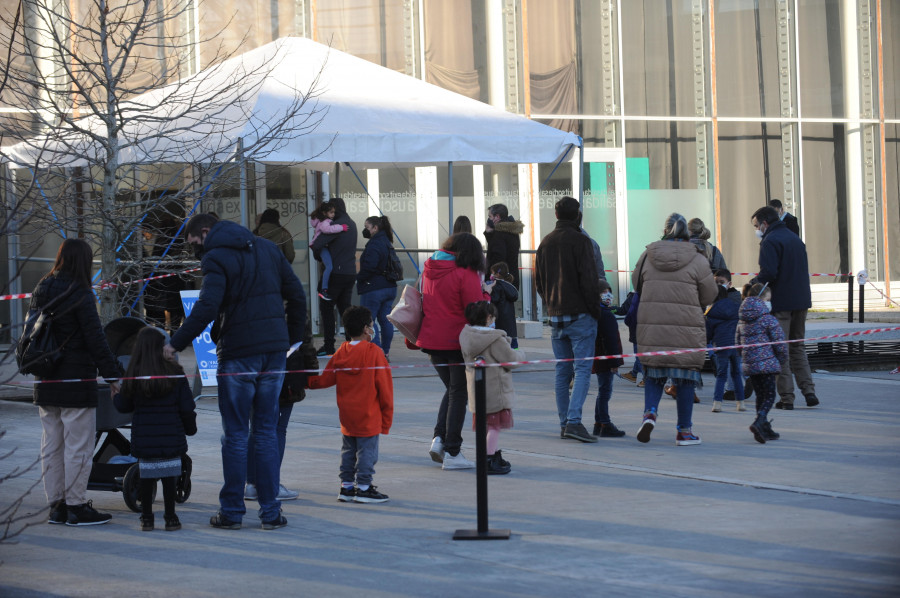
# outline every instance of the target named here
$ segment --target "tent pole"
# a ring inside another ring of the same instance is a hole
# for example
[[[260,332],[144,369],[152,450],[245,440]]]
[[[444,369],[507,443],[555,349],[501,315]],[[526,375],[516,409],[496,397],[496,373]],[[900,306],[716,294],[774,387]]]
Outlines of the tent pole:
[[[334,171],[335,169],[333,190],[332,197],[340,197],[340,162],[335,162]]]
[[[449,195],[448,199],[449,213],[448,229],[452,234],[454,220],[453,219],[453,162],[449,160],[448,165],[448,183]]]
[[[582,211],[584,210],[583,203],[584,177],[584,144],[583,140],[579,135],[578,139],[579,143],[579,181],[578,198]]]
[[[240,175],[240,207],[241,225],[248,228],[248,199],[247,186],[246,165],[244,162],[244,154],[243,139],[239,137],[237,147],[238,163]]]

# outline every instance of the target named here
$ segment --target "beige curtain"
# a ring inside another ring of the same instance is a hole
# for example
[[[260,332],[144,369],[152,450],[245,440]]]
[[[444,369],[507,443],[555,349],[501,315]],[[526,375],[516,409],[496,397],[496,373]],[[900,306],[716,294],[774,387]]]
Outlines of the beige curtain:
[[[578,111],[576,94],[577,80],[575,48],[575,0],[530,0],[527,6],[530,74],[531,114],[574,114]],[[577,121],[556,118],[547,124],[565,131],[577,131]]]
[[[482,99],[478,72],[475,67],[474,58],[475,43],[472,24],[473,19],[471,2],[463,1],[425,0],[424,5],[426,81],[444,88],[477,100]]]
[[[382,14],[380,0],[317,0],[314,6],[316,29],[314,33],[315,40],[369,61],[402,72],[406,69],[406,54],[404,47],[403,22],[403,0],[384,0],[384,14]]]

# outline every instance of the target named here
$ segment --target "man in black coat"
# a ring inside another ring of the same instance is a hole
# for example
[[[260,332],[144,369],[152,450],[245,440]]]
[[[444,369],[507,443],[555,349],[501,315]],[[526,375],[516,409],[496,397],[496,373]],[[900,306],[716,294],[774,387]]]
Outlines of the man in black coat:
[[[797,235],[788,230],[773,207],[767,206],[757,210],[752,217],[752,224],[761,238],[759,256],[759,273],[754,281],[769,285],[772,291],[771,312],[780,323],[788,340],[805,338],[805,326],[808,310],[811,306],[811,295],[807,254],[805,245]],[[790,410],[794,409],[794,388],[792,372],[809,408],[819,404],[803,343],[789,343],[789,359],[784,365],[776,383],[780,399],[775,408]]]
[[[800,235],[800,231],[798,219],[793,215],[784,209],[781,201],[777,199],[772,199],[769,203],[770,207],[774,208],[777,213],[779,218],[785,225],[788,229],[799,237]]]
[[[213,214],[197,214],[185,226],[186,239],[200,257],[203,280],[199,298],[192,311],[164,349],[167,358],[183,349],[214,320],[212,339],[216,344],[217,358],[218,402],[223,425],[222,454],[224,484],[219,496],[221,510],[210,519],[211,526],[224,529],[239,529],[245,510],[244,495],[247,472],[248,437],[252,427],[257,475],[256,486],[263,530],[286,526],[278,499],[280,463],[276,430],[279,413],[278,405],[289,346],[303,340],[306,320],[306,301],[302,285],[277,245],[232,222],[218,220]]]
[[[488,208],[489,216],[484,234],[487,243],[486,260],[486,266],[488,274],[493,265],[499,262],[506,262],[513,277],[512,284],[519,290],[519,265],[520,237],[524,229],[524,224],[509,215],[507,206],[503,204],[494,204]]]
[[[353,288],[356,282],[356,250],[358,239],[357,226],[347,213],[343,198],[333,198],[328,201],[335,207],[335,216],[332,223],[349,227],[344,232],[331,234],[320,234],[312,248],[316,252],[327,246],[332,256],[333,267],[328,286],[328,295],[330,300],[321,300],[321,313],[323,328],[323,345],[318,352],[318,356],[329,356],[334,353],[336,325],[335,307],[341,315],[350,306]],[[322,292],[320,279],[318,291]]]

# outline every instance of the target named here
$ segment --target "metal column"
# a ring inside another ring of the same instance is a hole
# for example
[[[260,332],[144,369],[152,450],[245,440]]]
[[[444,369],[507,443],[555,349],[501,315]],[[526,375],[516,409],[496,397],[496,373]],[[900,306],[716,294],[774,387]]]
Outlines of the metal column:
[[[417,45],[416,26],[418,19],[416,14],[417,4],[417,0],[406,0],[403,9],[403,29],[404,55],[405,59],[404,68],[404,73],[412,77],[416,77],[416,67]],[[386,32],[382,31],[381,34],[386,36]]]
[[[611,118],[618,114],[617,103],[617,92],[615,83],[617,74],[616,63],[616,56],[617,42],[614,25],[617,21],[615,0],[603,0],[601,11],[600,34],[601,60],[601,73],[602,99],[605,114]],[[605,123],[604,129],[605,135],[605,147],[617,147],[616,121],[610,120]]]
[[[504,0],[503,7],[504,48],[505,64],[505,83],[506,111],[516,114],[520,112],[519,101],[518,58],[518,27],[516,9],[517,0]],[[528,80],[527,72],[524,79]]]
[[[795,116],[793,103],[792,70],[791,66],[792,58],[791,14],[788,0],[777,0],[776,6],[777,14],[776,48],[777,52],[780,113],[781,118],[791,118]],[[781,200],[786,211],[796,211],[795,205],[794,166],[794,124],[789,122],[780,124],[781,130],[783,194]]]
[[[862,139],[863,213],[865,253],[864,265],[871,279],[878,279],[880,272],[878,240],[878,229],[877,158],[877,147],[878,141],[875,123],[861,124]],[[860,116],[865,119],[877,118],[874,71],[876,67],[873,51],[873,18],[871,8],[871,0],[859,0],[857,6],[859,76],[860,96]]]
[[[704,0],[692,0],[691,4],[692,16],[691,25],[693,61],[694,101],[695,116],[699,118],[707,117],[706,98],[705,37],[703,24]],[[697,167],[697,179],[698,189],[709,189],[708,168],[707,129],[706,121],[702,121],[695,124]]]

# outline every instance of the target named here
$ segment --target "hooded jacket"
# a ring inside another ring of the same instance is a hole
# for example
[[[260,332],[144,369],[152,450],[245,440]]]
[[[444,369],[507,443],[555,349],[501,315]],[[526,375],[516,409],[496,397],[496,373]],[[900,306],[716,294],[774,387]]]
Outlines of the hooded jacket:
[[[393,248],[385,232],[380,230],[372,236],[366,244],[360,258],[359,271],[357,275],[357,294],[362,295],[369,292],[386,288],[397,288],[397,282],[386,279],[385,272],[390,268],[390,253]]]
[[[487,243],[486,260],[486,271],[489,272],[494,263],[503,262],[507,264],[514,279],[512,283],[518,290],[519,286],[519,267],[520,237],[524,230],[524,223],[509,216],[507,220],[495,223],[492,231],[485,231],[485,238]]]
[[[356,224],[347,213],[345,204],[342,198],[333,198],[328,201],[335,207],[335,216],[331,222],[335,225],[347,225],[347,230],[339,233],[319,235],[312,246],[314,253],[327,246],[331,254],[333,267],[332,276],[356,276],[356,248],[359,237]]]
[[[517,330],[515,314],[515,303],[518,299],[519,294],[516,288],[512,283],[497,279],[491,292],[491,301],[497,309],[496,326],[499,329],[505,331],[508,336],[512,338],[517,337]]]
[[[486,363],[505,363],[526,360],[524,353],[511,348],[510,340],[503,330],[483,327],[476,327],[466,324],[460,333],[459,341],[465,363],[472,363],[479,355],[484,357]],[[486,414],[492,414],[507,409],[512,409],[515,393],[512,381],[511,370],[519,366],[517,365],[489,367],[485,369],[486,401]],[[469,410],[475,414],[475,368],[467,365],[466,370]]]
[[[600,319],[601,305],[599,297],[599,277],[597,272],[590,238],[582,233],[577,221],[558,220],[553,231],[544,237],[537,250],[535,258],[535,281],[536,289],[544,302],[549,316],[589,314],[595,319]]]
[[[293,263],[295,257],[295,253],[292,236],[285,228],[275,223],[270,222],[266,222],[259,225],[255,234],[272,242],[280,249],[289,263]]]
[[[739,306],[727,295],[714,303],[706,313],[706,319],[707,341],[718,347],[734,345],[736,327],[738,323],[738,316]]]
[[[598,321],[594,352],[594,356],[618,355],[622,354],[622,347],[618,324],[612,309],[602,305],[600,318]],[[624,360],[620,358],[596,360],[592,362],[592,373],[603,373],[608,372],[624,365]]]
[[[179,330],[173,335],[170,344],[178,351],[183,350],[193,339],[201,334],[210,321],[215,321],[212,334],[220,361],[277,351],[286,351],[290,345],[303,339],[306,316],[306,303],[303,288],[281,251],[270,241],[254,236],[248,229],[229,221],[219,221],[209,230],[203,244],[204,252],[201,261],[203,279],[199,299]]]
[[[191,436],[197,433],[195,406],[192,392],[186,378],[180,378],[175,380],[171,391],[166,396],[150,398],[141,398],[135,402],[135,397],[117,393],[113,398],[116,409],[122,413],[133,413],[131,429],[131,454],[136,457],[146,459],[168,459],[178,457],[187,453],[188,447],[186,436]]]
[[[633,286],[640,295],[640,305],[637,315],[637,342],[640,352],[707,347],[703,307],[713,302],[717,295],[717,287],[705,256],[692,243],[667,240],[651,243],[639,260],[632,277]],[[644,367],[701,370],[705,359],[704,352],[640,357]]]
[[[479,273],[471,269],[458,267],[455,262],[455,256],[449,252],[437,251],[425,263],[422,284],[423,319],[416,346],[426,350],[460,350],[459,337],[461,330],[467,323],[464,313],[466,306],[476,301],[490,301],[490,295],[482,291],[482,281]]]
[[[739,310],[740,321],[737,327],[735,340],[736,344],[745,345],[781,341],[785,340],[784,332],[776,318],[770,314],[763,301],[756,297],[749,297],[744,300]],[[781,372],[781,364],[785,362],[788,356],[786,344],[779,344],[742,348],[742,370],[744,375],[777,374]]]
[[[71,408],[89,408],[97,406],[98,400],[96,377],[98,371],[107,380],[116,379],[121,373],[121,369],[107,342],[96,307],[94,296],[90,288],[75,285],[73,279],[63,272],[41,280],[34,290],[30,309],[40,308],[63,295],[67,295],[51,306],[51,310],[54,314],[52,329],[56,341],[61,345],[62,357],[50,379],[88,379],[88,382],[50,383],[35,385],[33,397],[35,405]]]
[[[356,437],[368,437],[389,433],[392,424],[393,410],[393,391],[391,371],[382,349],[370,341],[361,341],[355,344],[348,341],[341,344],[320,375],[309,377],[309,389],[320,389],[337,385],[336,396],[342,435]]]
[[[755,279],[762,283],[767,283],[772,290],[772,312],[803,310],[811,308],[811,294],[806,246],[800,238],[789,230],[782,221],[775,221],[767,227],[760,243],[759,260],[759,273]]]

